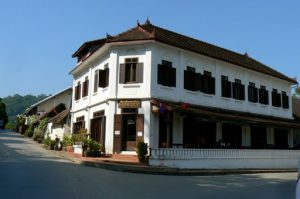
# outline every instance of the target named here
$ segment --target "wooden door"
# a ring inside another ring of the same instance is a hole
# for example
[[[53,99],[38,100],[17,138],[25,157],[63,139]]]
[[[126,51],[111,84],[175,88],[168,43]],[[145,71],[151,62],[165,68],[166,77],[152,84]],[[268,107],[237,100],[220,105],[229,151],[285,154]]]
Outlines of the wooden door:
[[[115,153],[120,153],[121,151],[121,139],[122,133],[121,135],[122,131],[121,132],[122,128],[122,115],[118,114],[115,114],[114,119],[114,130],[113,134],[114,132],[113,151]]]

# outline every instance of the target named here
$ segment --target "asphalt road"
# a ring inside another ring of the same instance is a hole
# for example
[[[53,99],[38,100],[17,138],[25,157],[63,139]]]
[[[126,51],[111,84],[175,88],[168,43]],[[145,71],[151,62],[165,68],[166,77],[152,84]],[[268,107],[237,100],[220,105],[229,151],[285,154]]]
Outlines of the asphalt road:
[[[127,173],[106,170],[78,165],[63,159],[40,147],[41,146],[26,138],[21,137],[17,134],[0,130],[0,199],[17,198],[28,198],[32,199],[37,198],[83,198],[87,199],[92,198],[99,198],[103,199],[108,198],[136,198],[140,199],[147,198],[182,198],[187,199],[191,198],[204,199],[210,198],[215,199],[221,198],[230,199],[248,199],[253,198],[258,199],[262,198],[283,199],[295,198],[296,173],[253,174],[241,175],[209,176],[174,176],[150,175]]]

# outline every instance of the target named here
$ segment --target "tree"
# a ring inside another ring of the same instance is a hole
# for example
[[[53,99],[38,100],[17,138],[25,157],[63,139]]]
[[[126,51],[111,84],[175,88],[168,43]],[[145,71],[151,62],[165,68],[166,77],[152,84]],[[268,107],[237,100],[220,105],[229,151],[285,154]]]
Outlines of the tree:
[[[8,120],[8,118],[6,110],[6,106],[4,102],[3,103],[1,97],[0,100],[0,120],[4,121],[3,122],[3,127],[7,124]]]

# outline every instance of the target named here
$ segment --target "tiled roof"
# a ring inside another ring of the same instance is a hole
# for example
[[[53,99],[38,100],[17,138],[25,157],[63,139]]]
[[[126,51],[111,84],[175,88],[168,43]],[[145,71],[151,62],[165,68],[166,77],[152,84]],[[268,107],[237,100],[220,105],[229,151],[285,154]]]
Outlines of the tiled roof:
[[[70,109],[65,109],[67,110],[64,110],[49,120],[49,122],[51,122],[57,124],[62,123],[67,116],[69,115],[70,111]]]
[[[106,38],[106,43],[119,42],[131,41],[144,40],[153,40],[173,46],[200,54],[220,60],[234,64],[248,69],[262,73],[282,79],[290,82],[296,85],[297,81],[261,63],[250,57],[246,54],[241,54],[207,43],[178,33],[161,28],[157,26],[153,25],[147,20],[145,24],[141,25],[139,24],[135,27],[131,29],[119,34],[115,36],[110,36]]]

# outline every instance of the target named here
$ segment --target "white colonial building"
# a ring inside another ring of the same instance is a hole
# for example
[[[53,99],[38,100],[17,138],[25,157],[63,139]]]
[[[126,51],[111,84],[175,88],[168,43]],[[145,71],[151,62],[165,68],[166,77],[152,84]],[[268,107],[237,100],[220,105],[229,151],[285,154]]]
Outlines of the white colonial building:
[[[240,54],[152,25],[147,19],[146,23],[114,36],[107,35],[106,38],[84,43],[72,56],[78,59],[77,66],[70,72],[73,76],[72,128],[74,133],[81,128],[86,128],[90,134],[91,138],[98,141],[104,145],[106,153],[134,153],[138,141],[143,140],[148,143],[151,150],[150,159],[150,164],[156,165],[185,168],[289,168],[296,167],[296,161],[299,156],[298,151],[287,150],[293,147],[293,129],[299,129],[300,125],[294,121],[291,106],[291,86],[298,82],[255,60],[246,54]]]

